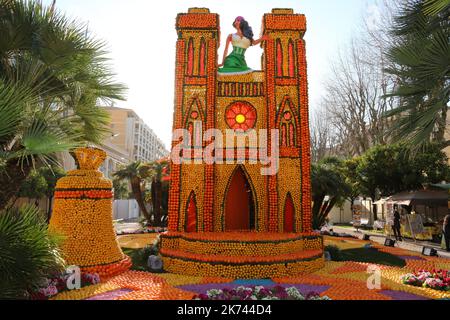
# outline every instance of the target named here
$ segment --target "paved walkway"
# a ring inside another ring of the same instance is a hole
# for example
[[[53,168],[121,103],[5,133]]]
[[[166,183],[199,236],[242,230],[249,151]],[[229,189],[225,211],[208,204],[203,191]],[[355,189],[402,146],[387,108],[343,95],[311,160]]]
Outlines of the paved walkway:
[[[416,241],[409,239],[404,239],[402,242],[397,241],[395,245],[396,247],[407,250],[421,253],[424,246],[432,247],[436,249],[438,252],[439,257],[447,258],[450,259],[450,252],[447,252],[441,248],[438,244],[427,241]],[[365,230],[357,231],[355,229],[336,226],[333,226],[333,231],[340,233],[346,233],[357,237],[362,238],[364,234],[370,235],[370,239],[375,242],[382,244],[385,242],[386,236],[380,234]]]
[[[140,223],[134,222],[124,222],[122,223],[116,223],[114,226],[117,233],[133,233],[143,229]]]

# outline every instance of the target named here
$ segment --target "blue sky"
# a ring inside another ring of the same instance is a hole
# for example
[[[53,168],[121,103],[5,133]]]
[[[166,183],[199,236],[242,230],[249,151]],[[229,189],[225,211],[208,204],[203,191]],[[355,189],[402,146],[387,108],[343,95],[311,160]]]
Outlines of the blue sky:
[[[345,46],[353,35],[358,35],[363,19],[372,19],[377,0],[284,0],[277,1],[263,0],[164,0],[160,1],[136,0],[56,0],[57,8],[71,17],[89,23],[89,29],[96,37],[107,41],[113,69],[117,74],[117,80],[127,85],[129,89],[126,102],[117,102],[116,106],[134,109],[158,135],[166,145],[170,146],[173,110],[175,42],[177,38],[174,25],[177,12],[187,12],[188,7],[208,7],[212,12],[220,14],[222,39],[223,43],[226,35],[235,31],[231,25],[236,16],[244,16],[253,28],[255,35],[259,35],[262,16],[273,8],[293,8],[296,13],[302,13],[306,15],[309,29],[306,34],[309,81],[310,87],[310,111],[317,109],[322,92],[321,88],[329,69],[329,63],[336,55],[338,49]],[[262,51],[259,46],[250,48],[247,52],[247,64],[254,69],[260,69],[260,58]],[[224,43],[219,48],[219,59],[221,62]],[[44,0],[44,4],[49,4],[52,0]]]

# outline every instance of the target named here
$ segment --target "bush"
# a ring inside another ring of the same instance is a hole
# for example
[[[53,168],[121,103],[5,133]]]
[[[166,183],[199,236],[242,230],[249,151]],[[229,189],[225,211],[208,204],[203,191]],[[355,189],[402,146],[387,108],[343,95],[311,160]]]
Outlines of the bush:
[[[331,260],[334,261],[342,261],[343,257],[341,250],[337,246],[333,245],[329,245],[325,246],[325,251],[329,252],[331,257]]]
[[[56,274],[63,271],[65,263],[62,257],[62,253],[58,245],[61,238],[49,232],[45,218],[37,208],[33,206],[25,206],[19,209],[14,208],[0,211],[0,299],[26,299],[30,298],[30,293],[42,287],[52,275]]]
[[[140,271],[149,271],[148,264],[148,260],[149,256],[153,255],[157,256],[159,253],[159,248],[157,244],[158,243],[156,243],[152,245],[148,245],[143,248],[137,249],[129,249],[125,248],[123,249],[124,253],[128,255],[132,260],[132,265],[131,269],[133,270]]]

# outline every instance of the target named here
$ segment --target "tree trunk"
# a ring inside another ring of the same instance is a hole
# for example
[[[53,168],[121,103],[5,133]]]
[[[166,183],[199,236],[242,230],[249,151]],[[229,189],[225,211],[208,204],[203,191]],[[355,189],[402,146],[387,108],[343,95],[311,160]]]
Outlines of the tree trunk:
[[[162,196],[161,183],[160,181],[154,181],[152,185],[152,190],[154,190],[154,192],[152,196],[153,205],[153,209],[155,222],[155,226],[156,226],[160,227],[162,223],[161,222],[162,215],[161,214],[161,200]]]
[[[6,166],[5,173],[0,175],[0,210],[4,209],[12,198],[17,195],[20,189],[22,182],[26,179],[29,174],[31,170],[31,166],[24,161],[23,168],[17,162],[17,160],[13,160],[8,162]]]
[[[372,198],[372,207],[373,217],[374,221],[377,221],[378,220],[377,211],[377,205],[373,203],[378,200],[376,198],[376,193],[374,193],[371,198]]]
[[[355,211],[354,208],[354,203],[356,199],[356,198],[351,197],[350,199],[351,205],[352,221],[353,219]]]
[[[48,196],[49,205],[48,203],[47,218],[47,222],[50,223],[50,221],[52,213],[52,208],[53,196],[49,197]]]
[[[313,220],[313,229],[318,229],[321,227],[320,216],[321,206],[322,208],[324,197],[325,199],[325,195],[321,195],[313,197],[313,202],[314,202],[312,210]]]
[[[337,198],[333,198],[332,200],[328,202],[324,212],[323,215],[324,215],[324,219],[326,219],[331,211],[333,209],[337,202]]]
[[[150,222],[150,216],[145,206],[145,203],[143,197],[141,188],[141,184],[139,178],[133,178],[131,181],[131,185],[132,191],[137,202],[142,212],[148,223]]]

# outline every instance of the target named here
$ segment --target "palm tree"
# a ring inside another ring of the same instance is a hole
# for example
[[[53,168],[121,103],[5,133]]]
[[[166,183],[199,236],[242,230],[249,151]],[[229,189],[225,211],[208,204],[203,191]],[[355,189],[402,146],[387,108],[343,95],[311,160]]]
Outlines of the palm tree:
[[[114,177],[120,180],[128,180],[131,185],[132,192],[142,212],[148,223],[150,223],[150,215],[146,208],[143,194],[145,187],[146,180],[150,174],[150,166],[144,164],[140,161],[136,161],[131,163],[127,166],[120,169],[114,173]]]
[[[151,182],[151,194],[152,204],[154,219],[155,226],[161,226],[163,221],[162,220],[163,217],[162,213],[163,207],[163,184],[166,179],[167,181],[168,173],[168,159],[163,159],[161,160],[155,161],[149,164],[151,171],[150,170]]]
[[[27,177],[32,167],[37,163],[56,163],[56,153],[70,150],[87,142],[99,143],[108,131],[109,119],[107,112],[97,106],[98,100],[109,101],[122,98],[125,87],[112,81],[112,74],[106,63],[104,44],[90,36],[86,27],[78,22],[70,20],[52,7],[44,7],[40,1],[4,1],[0,2],[0,188],[0,208],[5,207],[11,197],[17,193],[22,181]]]
[[[4,207],[13,196],[17,195],[21,185],[28,175],[36,162],[43,162],[54,161],[54,154],[76,147],[80,144],[78,135],[70,136],[61,129],[60,124],[64,123],[64,119],[59,119],[48,109],[40,108],[39,97],[35,94],[35,88],[31,88],[25,84],[17,84],[3,81],[0,76],[0,209]]]
[[[448,41],[450,5],[448,0],[407,0],[401,7],[399,14],[395,18],[392,33],[395,40],[387,55],[393,66],[386,71],[397,77],[399,83],[390,95],[399,98],[399,106],[385,115],[396,119],[389,133],[395,141],[402,140],[408,143],[413,150],[433,142],[440,143],[442,148],[450,146],[450,140],[445,140],[445,133],[450,87],[449,75],[450,71],[450,45]]]
[[[319,163],[312,165],[311,177],[312,187],[313,209],[312,207],[313,221],[313,228],[317,230],[321,228],[325,223],[326,219],[333,207],[345,200],[351,191],[345,180],[345,178],[342,172],[343,168],[343,164],[342,161],[334,157],[323,158]]]
[[[117,179],[113,179],[113,182],[114,198],[118,200],[123,199],[128,199],[130,192],[129,193],[128,183],[122,180]]]

